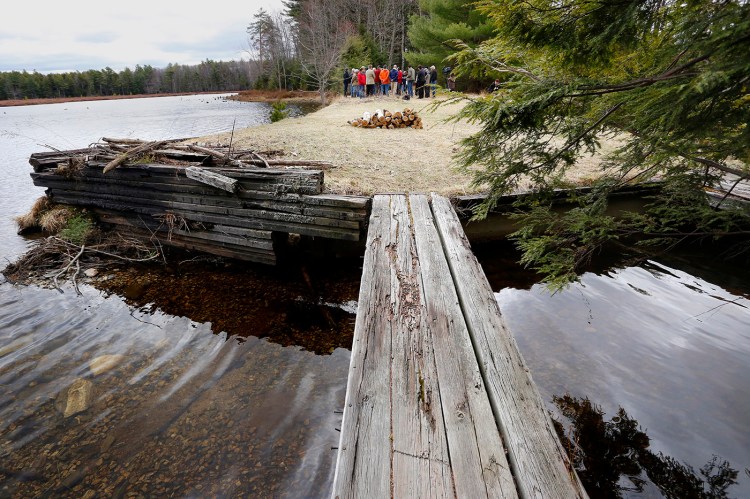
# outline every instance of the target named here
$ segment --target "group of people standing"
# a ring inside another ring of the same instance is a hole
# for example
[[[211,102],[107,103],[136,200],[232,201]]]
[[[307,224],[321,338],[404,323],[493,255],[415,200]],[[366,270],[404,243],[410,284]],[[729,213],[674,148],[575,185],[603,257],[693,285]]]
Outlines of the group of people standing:
[[[425,67],[420,65],[415,69],[410,65],[404,70],[395,65],[390,69],[384,66],[370,66],[366,67],[346,69],[343,76],[344,95],[361,98],[373,96],[408,96],[412,98],[416,92],[417,98],[425,98],[436,95],[438,75],[435,66]]]

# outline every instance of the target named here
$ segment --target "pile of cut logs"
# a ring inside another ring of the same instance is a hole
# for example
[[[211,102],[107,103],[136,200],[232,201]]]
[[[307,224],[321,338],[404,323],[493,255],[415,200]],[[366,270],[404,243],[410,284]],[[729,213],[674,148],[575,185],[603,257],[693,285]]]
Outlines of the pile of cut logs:
[[[323,170],[330,167],[330,163],[290,159],[267,159],[252,151],[231,151],[227,148],[211,148],[160,141],[156,142],[106,139],[85,149],[31,154],[30,162],[34,168],[34,185],[46,187],[52,202],[86,207],[95,213],[101,221],[128,233],[165,244],[241,259],[273,264],[276,260],[272,237],[273,232],[288,233],[356,241],[363,233],[368,214],[369,199],[364,197],[323,194]]]
[[[402,111],[391,112],[387,110],[377,110],[374,114],[366,113],[361,117],[348,122],[353,126],[364,128],[385,128],[392,129],[409,127],[419,129],[423,128],[421,117],[418,116],[416,111],[406,108]]]

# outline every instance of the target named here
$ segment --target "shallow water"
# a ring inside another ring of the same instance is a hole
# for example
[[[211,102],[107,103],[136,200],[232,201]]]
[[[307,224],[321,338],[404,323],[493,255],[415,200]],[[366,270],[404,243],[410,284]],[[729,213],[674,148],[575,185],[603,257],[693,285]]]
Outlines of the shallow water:
[[[649,435],[651,452],[660,452],[694,468],[695,473],[716,455],[737,471],[738,484],[728,487],[729,497],[750,497],[750,432],[750,339],[750,273],[740,266],[721,266],[704,253],[655,261],[602,273],[585,273],[580,282],[553,296],[529,274],[509,275],[492,262],[517,259],[513,253],[490,245],[479,251],[486,262],[499,304],[549,408],[560,419],[561,406],[552,399],[568,394],[579,399],[588,398],[605,412],[605,420],[615,417],[620,407]],[[623,496],[660,495],[648,478],[643,494],[619,490]],[[621,486],[632,486],[626,479]]]
[[[270,495],[291,497],[325,495],[331,484],[340,417],[350,352],[340,348],[324,356],[295,347],[285,347],[250,336],[245,339],[212,333],[211,324],[162,313],[144,313],[115,296],[107,297],[93,288],[83,286],[83,296],[77,297],[71,288],[64,293],[6,285],[0,286],[0,323],[5,324],[0,335],[0,495],[29,496],[43,494],[82,496],[90,489],[105,497],[130,492],[161,496]],[[70,387],[82,378],[92,388],[90,407],[79,413],[65,416]],[[106,355],[115,356],[111,370],[95,375],[96,364]]]

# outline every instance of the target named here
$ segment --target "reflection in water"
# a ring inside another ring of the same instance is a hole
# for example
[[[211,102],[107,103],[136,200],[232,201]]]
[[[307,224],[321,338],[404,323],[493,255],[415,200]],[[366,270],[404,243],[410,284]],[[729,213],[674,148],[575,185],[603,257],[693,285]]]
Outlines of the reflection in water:
[[[666,497],[683,498],[728,498],[729,488],[737,483],[738,472],[726,461],[715,455],[696,473],[692,467],[669,456],[649,450],[650,439],[635,420],[630,417],[622,407],[618,408],[617,414],[608,421],[604,421],[604,412],[587,398],[581,399],[567,395],[552,398],[566,422],[553,420],[556,430],[588,493],[595,498],[619,498],[633,492],[643,493],[650,487],[656,486]]]
[[[533,283],[535,276],[523,275],[519,266],[511,274],[491,262],[500,256],[509,261],[518,260],[507,247],[488,245],[475,248],[496,294],[504,318],[532,372],[535,381],[551,410],[559,410],[551,403],[555,394],[569,393],[578,398],[591,397],[610,415],[623,407],[648,430],[650,451],[667,455],[700,471],[710,455],[717,455],[742,471],[750,467],[750,386],[750,318],[750,267],[726,264],[711,257],[711,252],[680,254],[676,252],[661,260],[581,275],[581,282],[553,295],[542,286]],[[750,474],[741,471],[730,491],[736,497],[750,497]],[[662,496],[655,485],[646,485],[644,491],[622,491],[623,495],[638,497]]]
[[[100,281],[95,284],[98,288],[124,296],[129,304],[149,310],[158,309],[171,315],[186,316],[197,322],[208,322],[215,333],[224,332],[242,337],[256,336],[286,346],[298,346],[319,354],[330,354],[337,348],[350,348],[353,340],[354,316],[356,309],[347,308],[347,304],[356,300],[359,286],[358,259],[349,265],[342,261],[305,263],[296,262],[275,268],[227,260],[213,265],[207,262],[217,260],[210,258],[201,263],[187,262],[166,267],[154,265],[143,268],[130,268],[117,272],[113,278]]]

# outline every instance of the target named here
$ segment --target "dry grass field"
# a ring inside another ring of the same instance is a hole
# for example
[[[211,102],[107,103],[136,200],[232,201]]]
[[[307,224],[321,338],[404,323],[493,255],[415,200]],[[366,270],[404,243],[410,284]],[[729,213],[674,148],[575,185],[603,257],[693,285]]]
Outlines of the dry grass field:
[[[287,119],[271,124],[235,131],[233,147],[249,148],[258,151],[282,150],[288,158],[330,161],[335,166],[325,173],[326,190],[330,192],[366,195],[389,192],[436,192],[448,196],[478,193],[482,188],[470,188],[471,178],[467,174],[457,171],[453,157],[462,139],[480,130],[478,125],[465,122],[447,123],[446,119],[459,110],[462,103],[440,106],[436,109],[427,109],[433,99],[404,101],[396,98],[378,98],[356,99],[338,97],[328,106],[305,116]],[[367,112],[373,113],[377,110],[402,111],[406,106],[415,111],[423,118],[424,129],[370,129],[353,127],[347,122]],[[568,177],[573,182],[584,183],[598,174],[599,157],[591,157],[582,161]],[[229,133],[200,138],[204,142],[228,144]]]

